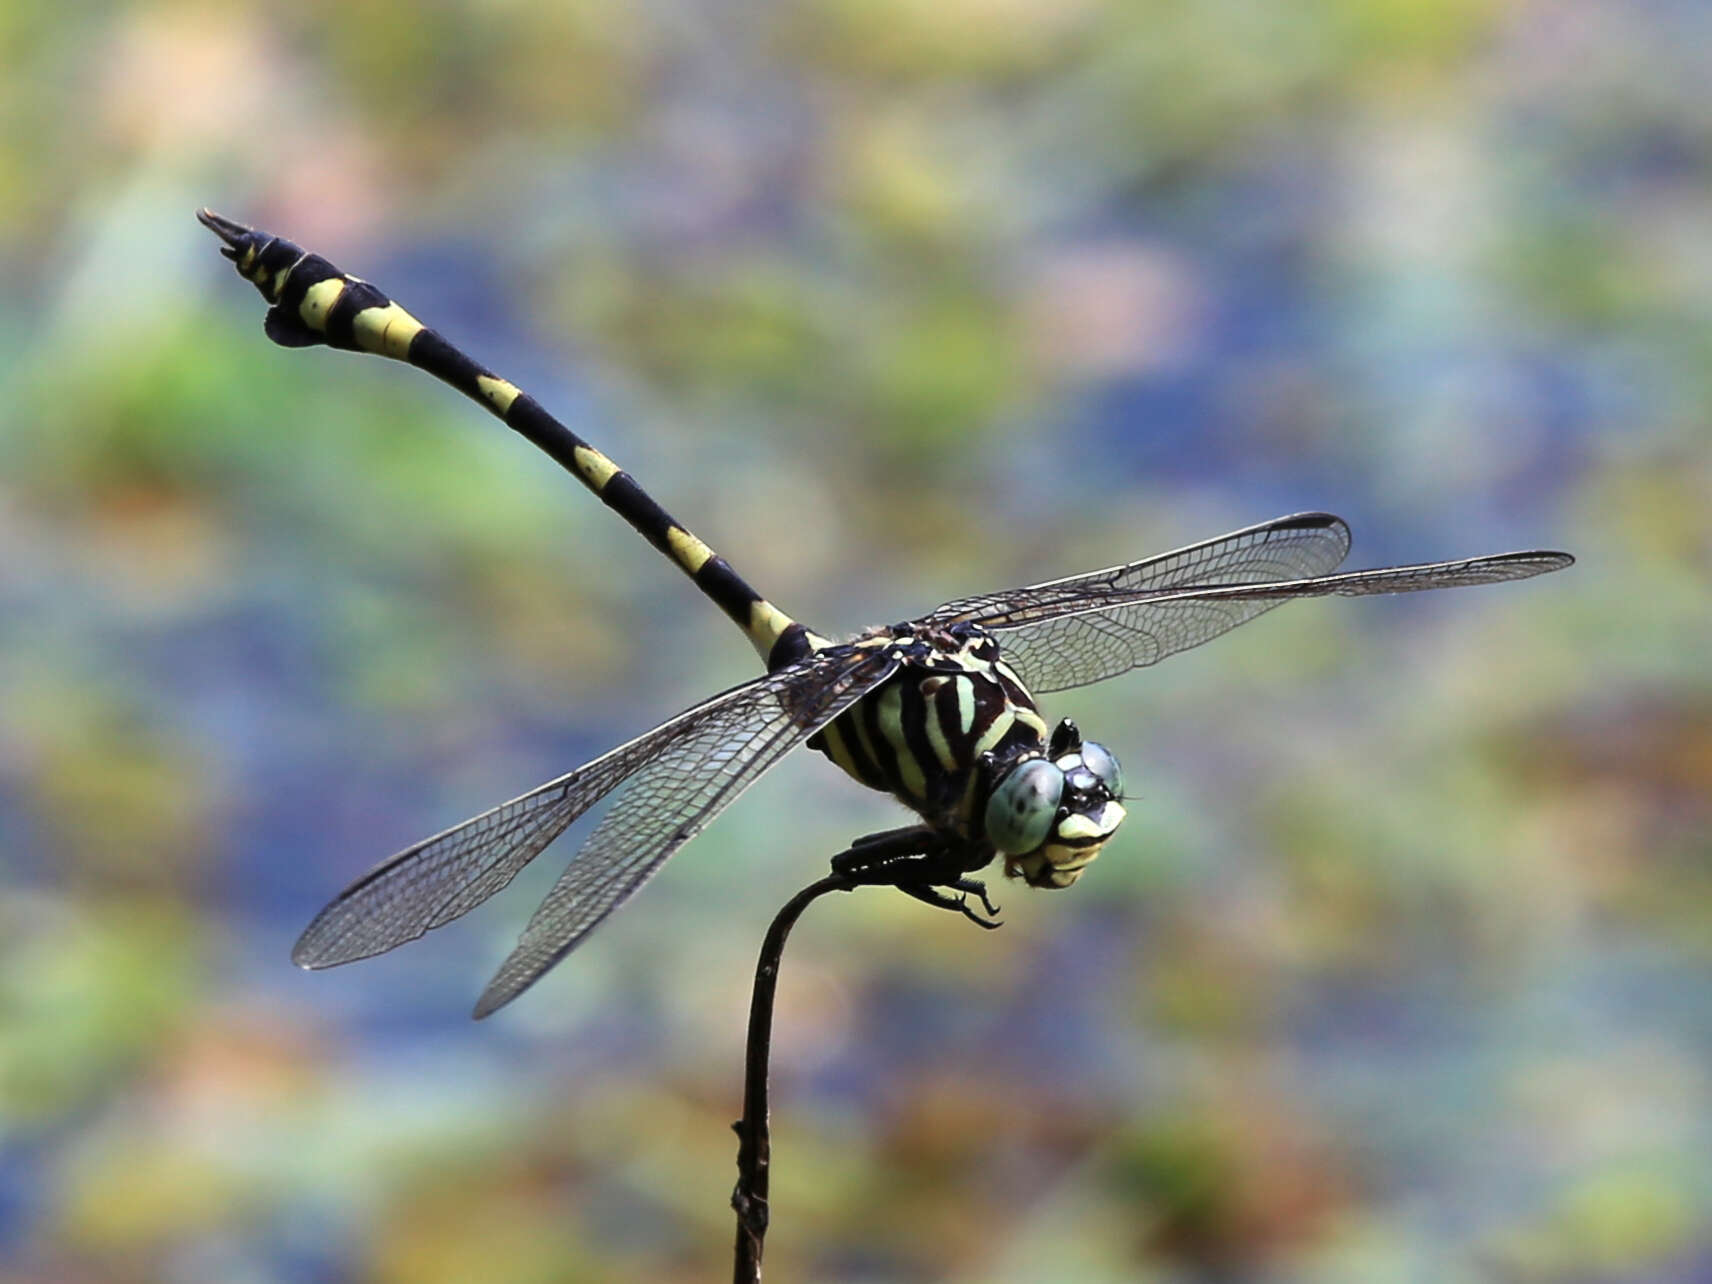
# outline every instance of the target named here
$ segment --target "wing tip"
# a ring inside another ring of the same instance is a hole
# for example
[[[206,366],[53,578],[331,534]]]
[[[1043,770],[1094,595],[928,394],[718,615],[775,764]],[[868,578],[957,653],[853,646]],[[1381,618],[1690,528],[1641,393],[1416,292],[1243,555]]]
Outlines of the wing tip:
[[[325,957],[325,921],[328,909],[323,909],[300,934],[292,947],[290,957],[293,964],[306,971],[315,970],[331,965]]]
[[[531,988],[562,961],[616,908],[617,903],[590,923],[586,924],[561,946],[542,956],[527,947],[528,927],[517,946],[488,983],[472,1010],[472,1019],[482,1020],[509,1004]],[[629,897],[620,898],[619,904]]]
[[[1574,566],[1577,560],[1572,554],[1558,550],[1528,550],[1496,555],[1485,560],[1494,564],[1514,566],[1519,573],[1515,578],[1527,578],[1556,572]]]
[[[391,935],[379,938],[366,938],[352,933],[350,924],[332,913],[340,907],[340,902],[336,901],[311,922],[294,944],[290,956],[294,965],[306,971],[318,971],[377,956],[419,938],[426,929],[407,935]]]
[[[483,1020],[509,1004],[530,988],[544,974],[545,970],[519,984],[513,979],[508,979],[504,969],[489,982],[470,1012],[473,1020]]]
[[[1348,522],[1338,515],[1320,510],[1311,510],[1285,516],[1264,524],[1264,528],[1270,533],[1300,531],[1306,532],[1321,531],[1333,533],[1338,539],[1346,557],[1353,541],[1353,536]]]
[[[304,971],[317,971],[351,961],[350,957],[340,955],[332,948],[335,943],[320,939],[322,934],[317,931],[317,924],[313,923],[297,940],[291,951],[291,962]]]
[[[1337,527],[1343,527],[1347,529],[1348,523],[1337,515],[1319,510],[1313,510],[1285,516],[1269,524],[1279,528],[1319,529]]]

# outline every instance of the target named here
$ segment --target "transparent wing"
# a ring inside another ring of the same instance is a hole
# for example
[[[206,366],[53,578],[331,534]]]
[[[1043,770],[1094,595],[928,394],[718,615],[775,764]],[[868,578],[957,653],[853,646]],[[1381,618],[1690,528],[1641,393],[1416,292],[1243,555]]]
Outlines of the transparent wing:
[[[1350,548],[1350,531],[1341,519],[1326,513],[1303,513],[1283,517],[1141,561],[1014,590],[947,602],[926,618],[928,623],[970,622],[997,633],[1006,658],[1033,692],[1042,693],[1093,683],[1199,645],[1269,610],[1277,600],[1228,600],[1196,609],[1183,605],[1156,611],[1153,599],[1186,588],[1247,583],[1300,581],[1328,573],[1340,564]]]
[[[716,696],[574,771],[398,853],[348,887],[314,919],[294,947],[293,960],[305,968],[327,967],[382,953],[455,919],[494,895],[586,810],[628,779],[633,783],[572,867],[582,870],[579,885],[601,908],[592,915],[573,910],[583,933],[640,885],[641,880],[768,766],[891,672],[879,657],[837,647]],[[628,836],[614,833],[614,821],[623,812],[637,828]],[[647,866],[637,877],[637,860]]]
[[[1090,683],[1201,645],[1287,600],[1310,596],[1388,594],[1510,581],[1558,570],[1574,563],[1568,554],[1547,551],[1519,552],[1455,561],[1329,574],[1347,552],[1350,537],[1342,520],[1325,514],[1305,514],[1281,519],[1139,563],[940,607],[930,619],[940,624],[965,619],[997,634],[1006,657],[1034,692],[1047,692]]]
[[[1574,557],[1564,552],[1539,550],[1507,553],[1460,560],[1370,569],[1278,583],[1243,584],[1169,591],[1158,595],[1147,605],[1168,608],[1186,605],[1256,602],[1272,603],[1304,597],[1381,595],[1509,582],[1564,569],[1574,564]]]
[[[608,915],[639,889],[682,844],[695,834],[785,754],[885,680],[898,666],[890,652],[835,650],[819,654],[762,681],[715,717],[687,724],[647,757],[532,917],[516,944],[479,999],[473,1014],[480,1019],[514,999],[577,946]]]

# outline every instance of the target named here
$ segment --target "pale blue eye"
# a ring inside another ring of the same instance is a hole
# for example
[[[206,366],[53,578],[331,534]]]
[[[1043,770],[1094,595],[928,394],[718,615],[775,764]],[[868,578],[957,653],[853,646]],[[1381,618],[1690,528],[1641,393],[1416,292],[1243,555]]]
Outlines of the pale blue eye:
[[[1057,812],[1064,786],[1064,772],[1046,759],[1031,759],[1014,768],[992,793],[986,809],[986,835],[1000,852],[1012,856],[1023,855],[1035,850],[1046,840]]]
[[[1102,745],[1085,741],[1080,748],[1083,762],[1100,780],[1114,799],[1121,799],[1124,794],[1124,781],[1121,767],[1114,756]]]

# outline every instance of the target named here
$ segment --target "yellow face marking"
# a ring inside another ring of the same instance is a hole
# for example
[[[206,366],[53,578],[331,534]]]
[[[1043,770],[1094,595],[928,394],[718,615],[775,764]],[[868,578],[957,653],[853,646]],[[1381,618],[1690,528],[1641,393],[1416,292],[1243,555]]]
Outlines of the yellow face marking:
[[[579,472],[588,484],[598,493],[620,470],[618,466],[596,449],[586,446],[577,446],[573,453]]]
[[[1101,846],[1087,847],[1073,847],[1054,844],[1048,844],[1043,848],[1041,853],[1045,860],[1054,870],[1062,872],[1079,872],[1095,859],[1101,850]]]
[[[521,393],[519,389],[508,381],[492,376],[482,375],[477,377],[478,388],[491,405],[495,407],[502,416],[508,412],[512,404]]]
[[[1022,876],[1029,885],[1039,888],[1060,889],[1069,887],[1080,878],[1082,870],[1081,865],[1071,868],[1055,866],[1050,860],[1051,848],[1046,848],[1025,858],[1017,859],[1007,859],[1007,873]]]
[[[1057,837],[1072,843],[1078,840],[1089,840],[1099,837],[1104,831],[1097,820],[1080,813],[1072,813],[1064,818],[1056,828]]]
[[[713,551],[696,536],[680,527],[674,526],[667,531],[666,539],[674,557],[683,568],[693,575],[714,556]]]
[[[751,641],[764,659],[778,639],[793,623],[791,618],[767,601],[761,600],[752,604],[750,610],[750,621],[746,631]]]
[[[319,332],[325,332],[327,314],[344,292],[346,287],[344,280],[334,277],[315,283],[306,292],[299,309],[300,317],[310,329]]]
[[[899,778],[907,793],[916,798],[925,798],[926,786],[925,776],[908,744],[903,724],[903,690],[901,684],[893,683],[883,690],[876,707],[876,716],[881,732],[894,748]]]
[[[1091,840],[1103,840],[1115,832],[1127,815],[1125,808],[1115,801],[1108,801],[1097,816],[1091,816],[1081,813],[1070,813],[1055,828],[1055,836],[1067,843],[1084,845]]]
[[[367,351],[400,360],[406,360],[411,342],[425,327],[395,302],[385,306],[366,309],[356,315],[353,324],[354,337],[359,346]]]

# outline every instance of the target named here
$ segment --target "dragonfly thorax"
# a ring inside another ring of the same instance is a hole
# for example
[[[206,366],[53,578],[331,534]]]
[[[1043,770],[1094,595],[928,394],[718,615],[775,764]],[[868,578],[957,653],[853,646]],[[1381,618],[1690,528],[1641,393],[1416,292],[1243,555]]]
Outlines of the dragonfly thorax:
[[[967,626],[929,631],[906,625],[878,628],[848,644],[855,648],[888,651],[900,664],[892,677],[827,726],[810,743],[861,784],[894,795],[938,829],[969,839],[979,836],[978,807],[986,802],[980,778],[993,758],[1007,762],[1023,753],[1044,753],[1049,729],[1021,679],[1002,658],[997,642],[982,630]]]
[[[859,782],[894,796],[968,849],[970,869],[1003,854],[1008,871],[1044,888],[1069,886],[1123,819],[1115,759],[1098,745],[1084,744],[1067,721],[1051,736],[1035,701],[991,634],[967,623],[938,629],[905,623],[874,630],[849,644],[858,649],[887,650],[900,661],[897,673],[808,742]]]

